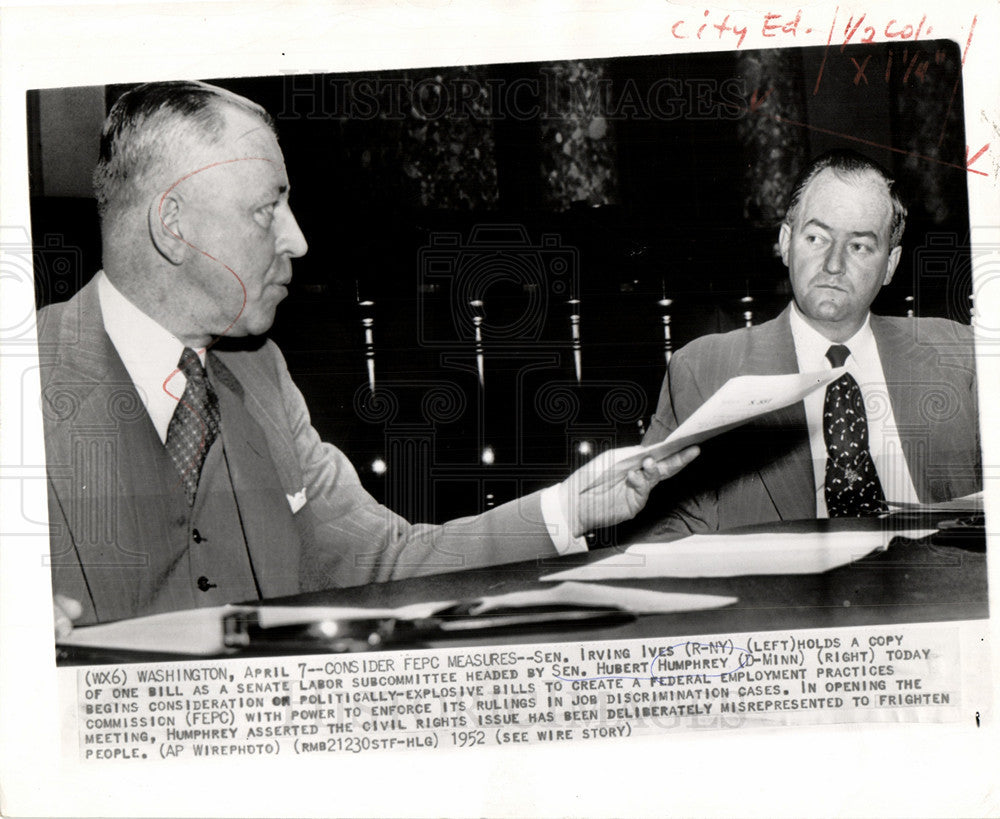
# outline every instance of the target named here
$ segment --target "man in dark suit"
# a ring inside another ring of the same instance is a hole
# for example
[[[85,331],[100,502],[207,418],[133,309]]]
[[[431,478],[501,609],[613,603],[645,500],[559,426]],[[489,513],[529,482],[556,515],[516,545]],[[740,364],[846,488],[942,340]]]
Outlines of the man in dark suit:
[[[682,492],[656,508],[668,512],[653,531],[704,532],[778,520],[875,514],[889,501],[937,501],[978,491],[981,479],[972,337],[970,327],[939,318],[894,318],[871,315],[869,308],[879,290],[890,282],[899,261],[906,211],[887,172],[858,153],[838,150],[818,158],[801,175],[793,191],[779,235],[780,254],[789,271],[794,300],[777,318],[759,326],[698,338],[673,356],[644,445],[662,440],[731,377],[813,371],[846,365],[847,377],[793,405],[706,443],[697,465],[686,473]]]
[[[292,274],[290,262],[308,249],[289,206],[289,184],[272,123],[265,111],[250,101],[204,83],[180,82],[142,85],[115,102],[105,125],[94,185],[101,217],[104,269],[70,301],[39,311],[38,326],[52,533],[51,557],[57,632],[71,628],[71,621],[91,623],[153,613],[549,556],[585,548],[584,532],[635,515],[655,483],[681,469],[698,452],[695,448],[660,463],[650,459],[608,490],[585,489],[612,454],[607,453],[560,484],[485,513],[439,526],[411,525],[367,495],[343,452],[320,440],[277,346],[258,337],[270,328]]]

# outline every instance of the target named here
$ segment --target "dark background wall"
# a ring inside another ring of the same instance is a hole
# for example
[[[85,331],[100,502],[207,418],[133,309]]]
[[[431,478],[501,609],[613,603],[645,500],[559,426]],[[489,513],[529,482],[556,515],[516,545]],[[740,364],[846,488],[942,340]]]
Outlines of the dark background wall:
[[[752,52],[265,78],[206,79],[256,100],[275,115],[293,192],[291,205],[310,244],[309,254],[294,263],[295,281],[271,334],[283,350],[322,435],[347,451],[373,493],[413,519],[441,519],[472,512],[559,479],[589,451],[636,442],[654,406],[664,368],[661,299],[668,296],[675,347],[701,334],[741,327],[750,295],[754,322],[774,317],[789,300],[786,273],[773,247],[791,179],[808,157],[831,147],[863,150],[897,174],[911,209],[897,278],[874,305],[878,312],[904,315],[912,295],[917,313],[969,320],[968,218],[958,49],[950,42],[846,48]],[[87,183],[105,110],[129,85],[29,92],[33,240],[39,306],[70,297],[100,266],[99,227]],[[486,388],[479,387],[475,363],[471,299],[483,300]],[[361,320],[373,317],[377,390],[369,391]],[[583,379],[577,384],[570,338],[570,315],[581,315]],[[371,468],[376,458],[388,463],[384,475]],[[494,452],[493,464],[481,463],[486,446]]]

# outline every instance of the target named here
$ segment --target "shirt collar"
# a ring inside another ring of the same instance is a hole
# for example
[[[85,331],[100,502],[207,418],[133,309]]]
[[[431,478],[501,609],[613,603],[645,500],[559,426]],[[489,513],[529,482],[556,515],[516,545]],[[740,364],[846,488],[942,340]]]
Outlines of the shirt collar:
[[[143,402],[161,440],[165,442],[171,417],[186,386],[186,377],[177,368],[185,344],[136,306],[114,286],[102,270],[98,275],[97,288],[105,329]],[[205,365],[205,349],[199,349],[197,354]]]
[[[871,314],[868,312],[862,325],[852,337],[843,342],[833,342],[825,337],[805,320],[794,300],[791,305],[790,318],[790,327],[797,356],[800,363],[800,369],[807,371],[832,367],[825,355],[832,344],[840,343],[848,347],[850,352],[847,363],[853,358],[860,360],[868,358],[875,352],[875,342],[870,323]]]

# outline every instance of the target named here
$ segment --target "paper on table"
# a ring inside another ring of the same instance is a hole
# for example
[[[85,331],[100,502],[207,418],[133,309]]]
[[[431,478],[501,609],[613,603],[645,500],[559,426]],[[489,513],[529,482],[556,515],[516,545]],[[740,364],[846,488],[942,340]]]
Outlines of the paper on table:
[[[226,606],[180,611],[79,628],[59,641],[60,645],[201,655],[223,653],[222,617],[240,611],[257,611],[260,625],[267,628],[297,623],[339,619],[382,618],[413,619],[428,617],[456,601],[437,601],[414,604],[393,609],[377,608],[316,606]],[[499,608],[549,605],[614,606],[639,614],[676,612],[721,607],[735,603],[737,598],[699,594],[669,593],[577,583],[564,583],[557,586],[487,597],[469,613],[477,615]]]
[[[837,368],[829,370],[778,375],[748,375],[731,378],[664,440],[646,447],[630,447],[623,450],[623,456],[615,461],[586,488],[618,482],[630,471],[639,467],[648,456],[659,460],[738,426],[753,418],[797,403],[814,390],[826,385],[842,375],[846,368]]]
[[[938,502],[924,503],[899,502],[887,501],[892,513],[903,512],[910,513],[914,512],[929,513],[950,512],[972,514],[982,514],[984,510],[984,493],[980,491],[963,497]]]
[[[499,609],[553,605],[578,606],[613,606],[638,614],[683,611],[725,606],[735,602],[735,598],[699,594],[665,593],[639,589],[623,588],[568,582],[559,585],[483,597],[478,604],[469,609],[469,614],[478,616]],[[384,609],[348,609],[337,607],[261,607],[258,611],[259,621],[264,628],[293,623],[352,617],[394,617],[400,619],[412,619],[429,617],[439,610],[452,605],[454,600],[431,603],[421,603],[392,610]]]
[[[405,619],[413,619],[429,617],[435,612],[454,603],[447,600],[412,604],[396,608],[373,608],[330,606],[261,606],[256,609],[260,626],[267,628],[305,622],[342,619],[384,619],[388,618]]]
[[[543,581],[590,580],[671,577],[685,578],[780,574],[815,574],[848,564],[876,550],[884,550],[892,538],[898,536],[916,539],[935,533],[935,528],[901,531],[801,533],[759,533],[744,535],[696,535],[667,543],[638,543],[627,548],[624,552],[598,562],[545,576]]]
[[[222,653],[224,649],[221,621],[225,615],[245,608],[230,606],[214,607],[179,611],[75,628],[69,635],[57,641],[59,645],[200,655]]]
[[[396,609],[351,607],[237,606],[230,605],[178,611],[77,628],[68,636],[58,641],[60,645],[203,655],[224,652],[222,620],[226,615],[242,611],[257,611],[262,625],[269,627],[312,620],[333,619],[402,617],[408,618],[424,617],[450,603],[446,601],[417,604]]]
[[[510,593],[484,599],[483,604],[472,610],[471,614],[480,615],[496,608],[561,604],[566,605],[601,606],[613,606],[638,614],[669,613],[722,607],[735,603],[738,598],[712,595],[664,592],[571,582],[566,582],[554,587]]]

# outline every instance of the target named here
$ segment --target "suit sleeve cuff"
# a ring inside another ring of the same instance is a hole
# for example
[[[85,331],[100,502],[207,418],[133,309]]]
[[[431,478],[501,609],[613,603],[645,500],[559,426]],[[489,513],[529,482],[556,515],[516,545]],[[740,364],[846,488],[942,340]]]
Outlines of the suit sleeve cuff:
[[[541,492],[540,501],[542,516],[548,532],[558,554],[562,555],[588,551],[587,543],[584,537],[573,537],[567,514],[562,503],[558,485],[546,488]]]

